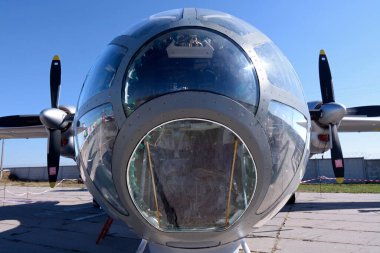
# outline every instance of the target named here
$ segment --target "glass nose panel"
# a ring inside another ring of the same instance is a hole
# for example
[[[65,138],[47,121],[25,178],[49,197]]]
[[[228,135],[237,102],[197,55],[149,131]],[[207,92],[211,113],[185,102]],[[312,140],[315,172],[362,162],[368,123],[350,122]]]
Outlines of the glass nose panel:
[[[247,208],[253,195],[256,183],[256,171],[254,162],[250,153],[245,145],[234,132],[218,123],[199,119],[184,119],[166,123],[153,129],[146,135],[135,149],[128,164],[127,176],[128,188],[135,205],[142,215],[150,224],[163,231],[185,231],[224,230],[238,220]]]

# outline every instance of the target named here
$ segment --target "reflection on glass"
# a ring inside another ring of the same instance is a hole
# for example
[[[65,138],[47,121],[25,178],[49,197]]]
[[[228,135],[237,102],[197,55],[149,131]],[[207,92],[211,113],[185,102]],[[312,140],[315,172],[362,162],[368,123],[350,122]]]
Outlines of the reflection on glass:
[[[269,139],[272,156],[272,175],[270,188],[266,198],[259,210],[260,212],[265,210],[279,198],[283,191],[289,184],[294,176],[299,166],[305,149],[305,145],[308,131],[308,122],[304,115],[291,107],[278,102],[272,101],[269,106],[269,114],[266,123],[266,132]]]
[[[255,48],[257,54],[261,60],[264,68],[266,72],[268,78],[272,85],[283,89],[291,93],[296,97],[304,101],[304,97],[301,84],[298,77],[291,64],[278,48],[278,47],[271,42],[262,45]]]
[[[183,231],[222,230],[227,228],[239,219],[248,206],[253,195],[256,182],[256,172],[254,162],[246,147],[235,134],[228,129],[217,123],[203,120],[189,119],[165,123],[149,132],[136,148],[129,162],[127,173],[128,188],[134,203],[145,219],[158,229],[165,231]]]
[[[112,152],[115,139],[118,132],[118,128],[113,115],[113,110],[111,104],[106,104],[94,109],[82,116],[78,122],[78,126],[76,130],[77,149],[80,150],[81,164],[82,168],[86,170],[94,184],[106,200],[113,206],[126,215],[127,213],[120,203],[112,178],[111,168],[112,164]]]
[[[80,96],[78,105],[79,107],[85,103],[88,99],[102,91],[111,87],[115,75],[120,63],[126,52],[125,49],[115,45],[109,45],[91,69],[88,74],[85,80]]]
[[[254,113],[258,102],[258,85],[252,65],[240,48],[227,39],[216,33],[199,29],[180,29],[165,34],[152,41],[142,48],[131,63],[127,72],[127,76],[123,94],[126,114],[130,114],[140,105],[158,96],[174,92],[191,90],[211,92],[227,96],[240,102]]]

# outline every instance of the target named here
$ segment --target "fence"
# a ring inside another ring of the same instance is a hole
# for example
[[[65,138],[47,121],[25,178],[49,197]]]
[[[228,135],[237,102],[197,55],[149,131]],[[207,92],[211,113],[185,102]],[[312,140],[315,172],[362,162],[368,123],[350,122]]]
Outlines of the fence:
[[[363,158],[345,158],[345,176],[346,182],[363,182],[380,181],[380,159],[372,160],[367,160]],[[303,181],[317,179],[321,177],[334,178],[334,175],[330,159],[310,159],[308,163]],[[24,179],[40,181],[48,179],[46,167],[18,167],[16,168],[7,168],[10,172],[20,178]],[[61,166],[58,175],[58,179],[79,179],[79,169],[75,166]],[[318,179],[314,182],[319,183]]]
[[[22,167],[4,168],[4,171],[8,171],[13,175],[17,176],[18,178],[23,179],[34,181],[46,181],[48,178],[47,170],[45,166],[40,166],[42,167]],[[59,172],[58,175],[58,180],[65,179],[78,179],[80,174],[78,169],[77,166],[73,165],[74,166],[60,166]]]
[[[351,182],[355,183],[362,182],[380,182],[380,159],[368,160],[361,158],[344,158],[345,166],[345,182],[347,183]],[[306,181],[316,179],[323,177],[330,178],[335,178],[332,167],[331,159],[310,159],[308,163],[303,181]],[[319,183],[319,179],[311,182]]]

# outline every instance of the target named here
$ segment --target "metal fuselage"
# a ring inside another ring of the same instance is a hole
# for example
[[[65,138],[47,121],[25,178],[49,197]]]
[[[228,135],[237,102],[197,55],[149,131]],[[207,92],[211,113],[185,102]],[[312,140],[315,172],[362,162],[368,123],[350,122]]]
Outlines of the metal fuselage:
[[[158,244],[179,248],[203,248],[224,245],[244,237],[255,227],[261,226],[281,209],[301,181],[309,155],[310,117],[300,83],[291,65],[274,44],[263,34],[243,21],[224,13],[197,9],[171,10],[152,16],[113,40],[88,75],[81,93],[74,121],[77,162],[89,190],[108,214],[123,221],[145,239]],[[224,53],[235,59],[223,58]],[[238,88],[252,87],[241,92]]]

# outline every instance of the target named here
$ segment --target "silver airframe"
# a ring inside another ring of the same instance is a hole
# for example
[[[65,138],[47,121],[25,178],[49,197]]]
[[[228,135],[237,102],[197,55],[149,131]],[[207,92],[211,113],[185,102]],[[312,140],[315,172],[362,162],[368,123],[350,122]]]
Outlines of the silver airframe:
[[[337,178],[342,179],[344,166],[337,131],[379,131],[380,119],[368,119],[367,116],[380,116],[376,105],[367,109],[376,112],[369,115],[361,108],[347,108],[335,102],[332,92],[331,74],[323,69],[328,61],[324,52],[320,54],[321,88],[326,86],[327,93],[322,92],[323,101],[306,103],[300,82],[291,64],[270,39],[249,24],[228,14],[210,10],[189,8],[172,10],[156,14],[131,28],[111,42],[87,75],[76,107],[57,105],[60,80],[60,62],[58,56],[53,59],[51,79],[52,106],[38,115],[1,117],[0,122],[0,138],[36,138],[47,137],[49,142],[48,166],[49,180],[54,186],[58,172],[60,155],[72,158],[76,161],[88,189],[105,211],[112,217],[123,221],[144,239],[140,251],[148,240],[150,252],[235,252],[240,245],[248,252],[244,237],[255,228],[262,226],[280,210],[296,190],[304,174],[309,156],[332,149]]]

